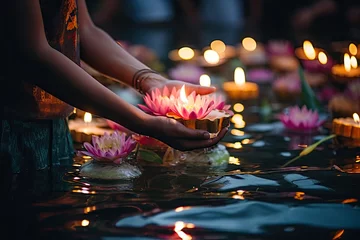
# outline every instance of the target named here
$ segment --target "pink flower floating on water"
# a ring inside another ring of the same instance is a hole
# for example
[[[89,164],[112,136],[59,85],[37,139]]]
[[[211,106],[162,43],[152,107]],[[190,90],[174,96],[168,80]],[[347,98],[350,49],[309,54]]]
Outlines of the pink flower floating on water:
[[[229,109],[231,105],[226,105],[222,97],[214,94],[208,95],[200,95],[193,91],[190,95],[186,96],[185,89],[185,84],[180,90],[176,90],[174,87],[171,92],[165,87],[162,92],[158,88],[145,96],[144,100],[147,106],[139,104],[139,108],[148,113],[159,116],[165,116],[184,119],[184,120],[195,119],[204,119],[211,111],[216,110],[225,111],[230,113]]]
[[[289,108],[288,113],[284,113],[279,116],[279,118],[286,128],[293,131],[302,132],[309,132],[316,131],[324,122],[324,120],[319,120],[319,116],[317,111],[310,110],[309,111],[305,105],[301,109],[297,106]]]
[[[184,64],[180,64],[175,67],[170,69],[169,72],[169,77],[173,79],[195,84],[199,84],[199,79],[201,75],[205,73],[203,69],[193,64],[185,63]]]
[[[107,162],[112,162],[117,164],[121,164],[126,157],[135,149],[137,142],[131,137],[127,137],[125,133],[121,133],[117,131],[110,134],[106,133],[102,136],[92,136],[92,144],[87,142],[83,144],[86,151],[79,151],[79,154],[82,155],[89,156],[98,161]]]

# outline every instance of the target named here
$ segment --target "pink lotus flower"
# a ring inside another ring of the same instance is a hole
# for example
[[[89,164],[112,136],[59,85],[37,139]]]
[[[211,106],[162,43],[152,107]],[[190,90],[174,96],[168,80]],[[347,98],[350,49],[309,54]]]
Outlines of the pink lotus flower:
[[[199,79],[201,75],[205,73],[203,69],[193,64],[183,63],[184,64],[180,64],[175,67],[170,69],[168,74],[171,79],[179,80],[190,83],[195,84],[199,84]]]
[[[289,108],[289,109],[287,113],[280,114],[279,118],[286,128],[293,131],[302,132],[309,132],[316,131],[324,122],[324,120],[320,120],[317,111],[308,110],[306,106],[303,106],[301,109],[297,106]]]
[[[170,108],[173,103],[173,102],[179,94],[179,90],[178,92],[174,87],[170,93],[169,89],[166,87],[164,87],[162,93],[159,89],[155,89],[155,90],[151,92],[151,95],[147,93],[144,97],[144,102],[145,100],[146,105],[138,104],[139,108],[146,112],[147,113],[158,116],[165,116],[170,112]]]
[[[137,142],[130,137],[126,137],[126,134],[115,131],[114,133],[110,134],[106,133],[102,136],[98,137],[99,136],[92,136],[92,144],[85,142],[83,147],[88,151],[79,151],[79,155],[89,156],[98,161],[107,162],[112,162],[117,164],[121,164],[126,157],[135,149]]]
[[[275,91],[287,92],[291,94],[299,94],[301,91],[301,83],[299,77],[300,76],[296,73],[291,73],[287,74],[278,78],[274,81],[272,86]]]

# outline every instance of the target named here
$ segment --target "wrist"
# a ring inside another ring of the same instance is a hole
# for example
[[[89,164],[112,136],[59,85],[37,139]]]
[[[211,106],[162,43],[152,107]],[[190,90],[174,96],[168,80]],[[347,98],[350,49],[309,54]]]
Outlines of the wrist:
[[[140,70],[139,70],[133,75],[132,84],[135,89],[142,94],[144,94],[150,91],[155,87],[159,87],[163,85],[167,80],[157,72],[153,70],[149,69],[142,69]]]

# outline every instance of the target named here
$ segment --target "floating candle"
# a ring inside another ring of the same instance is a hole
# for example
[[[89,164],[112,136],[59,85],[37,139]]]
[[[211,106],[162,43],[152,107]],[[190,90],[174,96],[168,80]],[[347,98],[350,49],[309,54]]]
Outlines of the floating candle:
[[[259,93],[258,85],[256,83],[246,82],[245,78],[245,74],[244,70],[240,67],[237,67],[234,72],[234,81],[230,81],[226,82],[223,83],[223,89],[231,100],[238,100],[253,99],[258,97]]]
[[[169,52],[168,56],[170,60],[175,61],[189,61],[193,60],[198,56],[199,52],[196,50],[189,47],[183,47],[179,49],[175,49]]]
[[[199,65],[203,67],[215,67],[220,65],[224,63],[227,60],[224,58],[220,58],[220,54],[215,51],[211,49],[207,49],[206,51],[205,49],[203,56],[200,56],[198,59]]]
[[[354,56],[350,57],[349,53],[345,53],[344,56],[344,64],[337,64],[332,67],[332,73],[336,81],[337,80],[345,81],[360,77],[360,69],[357,65],[357,60]]]
[[[222,41],[220,40],[215,40],[211,42],[210,47],[211,49],[215,51],[219,54],[220,58],[232,58],[236,56],[236,50],[233,46],[227,45]]]
[[[295,53],[295,54],[299,59],[304,60],[315,60],[319,53],[320,52],[325,50],[318,48],[314,48],[313,44],[310,41],[306,40],[303,43],[303,47],[296,48]]]
[[[268,60],[266,52],[264,47],[262,43],[257,43],[254,39],[250,37],[247,37],[242,40],[241,46],[240,44],[239,49],[239,57],[242,62],[246,65],[262,65],[268,62]]]
[[[346,143],[351,146],[360,146],[360,121],[359,116],[357,113],[353,113],[353,118],[335,118],[332,123],[332,129],[333,133],[341,137],[344,137],[340,140],[345,140],[344,144],[345,143]]]
[[[211,81],[210,77],[206,74],[202,74],[199,79],[199,84],[202,86],[207,86],[207,87],[211,86]]]
[[[93,120],[92,114],[85,112],[84,117],[83,119],[79,119],[69,120],[68,125],[70,131],[73,139],[76,142],[80,142],[91,141],[92,134],[93,135],[97,135],[98,136],[102,135],[106,132],[110,133],[114,131],[110,130],[109,130],[105,128],[102,128],[107,126],[106,120],[97,118]]]

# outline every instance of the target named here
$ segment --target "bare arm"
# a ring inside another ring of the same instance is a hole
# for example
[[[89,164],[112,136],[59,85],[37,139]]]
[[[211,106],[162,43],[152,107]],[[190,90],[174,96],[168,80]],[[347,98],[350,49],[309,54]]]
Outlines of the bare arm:
[[[115,94],[99,83],[77,65],[62,54],[51,47],[46,40],[39,2],[32,0],[18,0],[13,4],[16,22],[16,33],[12,36],[22,36],[14,39],[15,46],[17,50],[18,60],[17,66],[27,67],[30,72],[30,76],[23,78],[40,87],[62,100],[76,107],[113,120],[131,129],[141,133],[144,128],[144,122],[148,116],[138,109],[124,101]]]
[[[112,120],[135,132],[157,138],[162,141],[177,149],[186,150],[208,147],[213,145],[220,141],[226,132],[226,128],[221,132],[217,138],[209,139],[209,133],[199,130],[192,130],[175,121],[165,117],[155,117],[145,114],[140,110],[124,101],[89,75],[84,70],[48,44],[44,31],[43,22],[39,2],[34,0],[15,0],[10,2],[10,9],[5,9],[12,13],[17,25],[13,27],[13,31],[9,36],[15,51],[17,61],[16,66],[19,72],[26,72],[26,76],[21,76],[24,80],[36,85],[60,99],[72,105],[81,109]],[[140,68],[144,67],[141,63],[128,56],[129,64],[125,61],[118,65],[113,63],[109,65],[104,64],[104,71],[110,73],[113,71],[117,73],[117,67],[122,68],[125,73],[123,77],[127,79],[132,75],[132,69]],[[91,46],[101,53],[101,48],[97,47],[98,42],[92,42],[95,46]],[[104,52],[109,51],[104,45]],[[113,54],[109,59],[116,59]],[[79,7],[83,6],[84,2],[82,1]],[[112,64],[117,66],[111,69]],[[106,71],[108,67],[110,70]]]
[[[79,8],[79,25],[81,26],[80,30],[81,48],[81,56],[84,61],[94,68],[102,73],[119,80],[131,86],[132,85],[131,80],[136,71],[143,69],[149,69],[149,67],[140,62],[120,46],[104,31],[95,25],[89,15],[85,1],[86,0],[78,0]],[[167,81],[160,76],[154,76],[154,78],[148,78],[153,84],[159,81]]]

